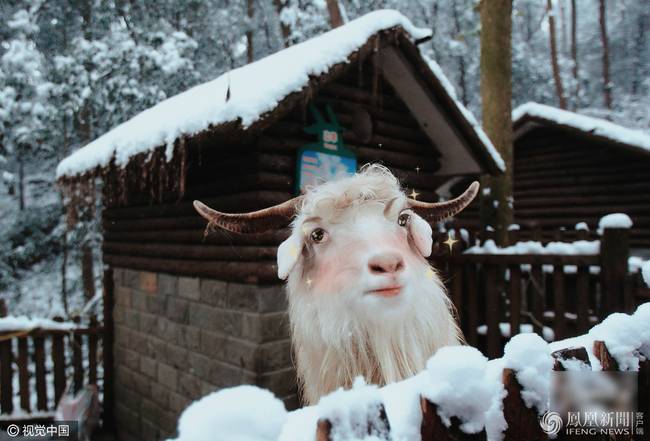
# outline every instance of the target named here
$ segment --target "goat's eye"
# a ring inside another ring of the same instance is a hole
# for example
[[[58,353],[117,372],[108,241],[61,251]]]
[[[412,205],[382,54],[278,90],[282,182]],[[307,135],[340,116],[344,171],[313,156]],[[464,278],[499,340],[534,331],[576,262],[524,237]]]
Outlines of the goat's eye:
[[[398,220],[398,225],[405,227],[407,226],[410,220],[410,214],[406,213],[403,213],[399,215]]]
[[[327,234],[325,230],[321,228],[316,228],[318,229],[313,230],[310,236],[312,241],[316,243],[320,243],[324,241],[326,237]]]

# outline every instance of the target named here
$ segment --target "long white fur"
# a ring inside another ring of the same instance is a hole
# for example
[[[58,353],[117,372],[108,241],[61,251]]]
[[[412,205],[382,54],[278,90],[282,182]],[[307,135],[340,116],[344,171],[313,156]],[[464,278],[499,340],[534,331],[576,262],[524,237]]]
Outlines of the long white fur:
[[[442,346],[459,344],[461,339],[444,286],[424,257],[431,253],[431,227],[413,212],[407,231],[400,230],[396,221],[407,200],[396,178],[384,166],[370,165],[352,177],[324,184],[309,191],[294,223],[291,237],[281,245],[278,254],[278,273],[281,278],[287,277],[290,324],[299,380],[306,404],[314,404],[324,395],[340,387],[350,387],[357,376],[362,375],[368,382],[383,385],[410,377],[423,369],[428,359]],[[364,288],[375,279],[368,272],[365,257],[386,250],[402,253],[405,264],[404,277],[408,278],[404,294],[391,298],[364,294]],[[309,242],[309,235],[315,226],[323,226],[333,243],[321,245],[333,247],[327,250]],[[321,267],[333,263],[336,270],[329,280],[322,280]],[[357,249],[358,262],[346,255]],[[305,223],[305,219],[318,216],[318,221]]]

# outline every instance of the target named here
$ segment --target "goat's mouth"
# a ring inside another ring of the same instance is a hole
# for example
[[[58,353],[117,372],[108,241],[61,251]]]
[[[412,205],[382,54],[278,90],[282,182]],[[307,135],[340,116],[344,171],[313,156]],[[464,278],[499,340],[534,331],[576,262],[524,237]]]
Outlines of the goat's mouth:
[[[377,289],[366,291],[366,295],[367,294],[375,295],[383,297],[394,297],[400,294],[402,287],[398,285],[392,285],[390,286],[384,287]]]

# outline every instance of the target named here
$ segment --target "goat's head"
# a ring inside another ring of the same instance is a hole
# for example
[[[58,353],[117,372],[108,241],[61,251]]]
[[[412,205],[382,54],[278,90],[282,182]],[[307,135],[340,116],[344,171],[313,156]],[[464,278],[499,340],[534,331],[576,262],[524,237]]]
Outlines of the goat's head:
[[[435,272],[426,261],[432,250],[432,230],[428,222],[437,222],[461,212],[477,194],[478,184],[474,183],[457,199],[440,203],[426,203],[409,199],[400,188],[398,180],[382,165],[369,165],[352,177],[326,183],[310,190],[304,195],[271,208],[244,214],[228,214],[215,211],[199,202],[195,202],[196,210],[213,225],[233,232],[244,233],[260,232],[285,225],[294,217],[291,234],[278,248],[278,277],[288,280],[289,314],[299,379],[307,403],[315,403],[323,395],[339,387],[349,386],[358,374],[373,383],[384,384],[403,379],[423,369],[427,359],[440,347],[460,342],[459,331],[451,312],[451,305]]]
[[[320,185],[307,193],[277,206],[251,213],[239,214],[220,213],[197,201],[195,205],[197,211],[213,225],[233,232],[246,233],[260,232],[280,226],[294,216],[291,236],[280,245],[277,256],[278,276],[282,279],[289,277],[289,285],[311,294],[315,300],[320,297],[331,303],[333,296],[344,297],[349,307],[364,309],[391,305],[390,310],[414,295],[418,288],[415,282],[426,278],[433,279],[435,275],[426,262],[432,248],[432,230],[428,222],[438,222],[459,212],[469,204],[477,194],[479,183],[473,183],[460,197],[447,202],[429,203],[408,199],[400,188],[398,180],[382,165],[370,165],[354,176]]]

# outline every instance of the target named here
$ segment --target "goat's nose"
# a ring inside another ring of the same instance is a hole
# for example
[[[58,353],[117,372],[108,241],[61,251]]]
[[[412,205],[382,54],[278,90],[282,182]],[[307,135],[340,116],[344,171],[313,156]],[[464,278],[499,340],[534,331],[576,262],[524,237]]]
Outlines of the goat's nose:
[[[374,274],[391,274],[401,272],[404,268],[404,260],[400,254],[387,252],[375,255],[369,260],[368,265],[370,272]]]

